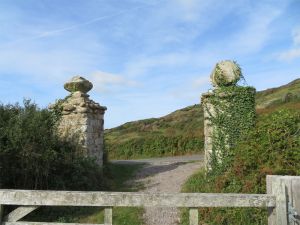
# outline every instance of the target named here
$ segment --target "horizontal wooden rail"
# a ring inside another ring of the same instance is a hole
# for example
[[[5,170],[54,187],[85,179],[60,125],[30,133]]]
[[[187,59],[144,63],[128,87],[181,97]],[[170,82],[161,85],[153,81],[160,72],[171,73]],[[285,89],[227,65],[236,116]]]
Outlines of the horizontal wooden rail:
[[[88,192],[66,191],[50,191],[16,190],[0,190],[0,205],[10,205],[33,206],[103,206],[144,207],[186,207],[190,208],[203,207],[275,207],[276,203],[276,198],[274,195],[262,194],[226,194],[222,193],[218,194],[204,193],[176,193],[172,194],[160,193],[140,193],[118,192]]]
[[[105,224],[92,224],[76,223],[65,223],[49,222],[31,222],[24,221],[20,222],[4,222],[0,225],[107,225]]]

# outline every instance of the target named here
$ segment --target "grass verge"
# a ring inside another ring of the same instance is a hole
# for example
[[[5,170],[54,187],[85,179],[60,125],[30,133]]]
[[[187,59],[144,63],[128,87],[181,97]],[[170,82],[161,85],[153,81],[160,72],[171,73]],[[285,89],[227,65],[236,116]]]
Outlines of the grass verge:
[[[259,208],[231,208],[227,207],[225,208],[199,208],[199,218],[200,224],[213,225],[227,225],[231,224],[240,225],[266,225],[267,211],[268,210]],[[216,191],[212,189],[212,184],[210,183],[205,175],[204,168],[190,177],[182,187],[182,192],[189,193],[211,193]],[[183,208],[185,209],[181,209],[181,225],[189,225],[189,212],[187,208]]]
[[[67,223],[96,223],[101,224],[104,220],[104,211],[102,207],[41,207],[33,213],[23,219],[27,221],[32,221],[51,222],[51,221]],[[108,164],[107,169],[106,179],[107,187],[107,191],[112,191],[129,192],[136,191],[141,188],[142,188],[141,184],[129,184],[128,181],[132,179],[136,173],[144,164],[132,164],[128,165],[114,164]],[[139,225],[143,224],[142,218],[143,212],[143,208],[125,207],[113,207],[113,223],[117,225]]]

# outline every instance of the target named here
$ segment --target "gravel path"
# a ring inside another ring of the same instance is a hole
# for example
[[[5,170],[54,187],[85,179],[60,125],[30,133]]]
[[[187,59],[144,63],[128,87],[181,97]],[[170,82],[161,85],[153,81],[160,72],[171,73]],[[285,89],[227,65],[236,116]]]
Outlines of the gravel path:
[[[115,163],[124,163],[128,164],[137,163],[145,163],[145,166],[138,172],[134,181],[132,182],[142,183],[145,188],[139,192],[155,193],[159,192],[168,193],[180,193],[181,187],[187,179],[189,177],[199,168],[203,167],[203,155],[194,155],[192,156],[188,156],[172,157],[155,159],[139,160],[118,161]],[[178,224],[180,217],[179,212],[177,208],[157,208],[146,207],[144,215],[144,220],[147,225],[173,225]]]

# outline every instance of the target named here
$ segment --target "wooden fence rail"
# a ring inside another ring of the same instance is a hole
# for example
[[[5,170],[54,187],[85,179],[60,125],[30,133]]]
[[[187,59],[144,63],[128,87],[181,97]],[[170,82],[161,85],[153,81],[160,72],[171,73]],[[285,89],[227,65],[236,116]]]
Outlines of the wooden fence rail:
[[[0,225],[39,225],[43,224],[50,225],[66,225],[63,223],[45,223],[18,221],[40,206],[100,206],[105,208],[104,225],[112,225],[112,207],[184,207],[189,208],[190,225],[198,225],[198,208],[203,207],[263,207],[269,209],[269,224],[274,225],[298,224],[289,219],[288,199],[292,197],[292,192],[288,195],[287,187],[285,181],[291,181],[287,178],[282,179],[278,176],[268,176],[268,194],[252,194],[194,193],[176,193],[172,194],[160,193],[144,193],[122,192],[89,192],[67,191],[47,191],[25,190],[0,190]],[[295,190],[293,193],[293,199],[294,205],[300,204],[300,200],[295,200],[297,196],[299,197],[300,185],[300,176],[292,180],[297,180],[293,186]],[[18,205],[19,207],[5,216],[1,216],[3,209],[5,205]],[[294,193],[297,190],[298,184],[299,186],[297,194]],[[78,225],[73,223],[67,225]],[[297,220],[294,214],[293,219]]]

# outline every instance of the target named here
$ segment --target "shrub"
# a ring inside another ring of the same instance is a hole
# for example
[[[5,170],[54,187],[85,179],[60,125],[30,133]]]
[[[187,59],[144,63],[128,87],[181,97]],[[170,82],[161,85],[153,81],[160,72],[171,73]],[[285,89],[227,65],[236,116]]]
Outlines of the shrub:
[[[79,152],[79,147],[74,144],[59,138],[56,133],[57,115],[46,109],[39,109],[36,104],[31,103],[30,100],[24,100],[23,107],[18,104],[12,105],[0,105],[0,188],[27,189],[49,189],[80,190],[100,190],[103,186],[100,167],[91,159],[82,156]]]
[[[203,171],[190,178],[186,184],[183,191],[188,192],[213,192],[236,193],[266,193],[266,175],[270,174],[283,175],[300,175],[300,115],[299,111],[284,110],[280,110],[268,115],[260,116],[256,127],[233,149],[234,155],[231,164],[226,171],[222,170],[222,173],[205,175]],[[267,214],[266,210],[253,208],[239,209],[221,208],[217,209],[208,208],[204,209],[200,209],[200,214],[201,222],[208,224],[267,224]]]

